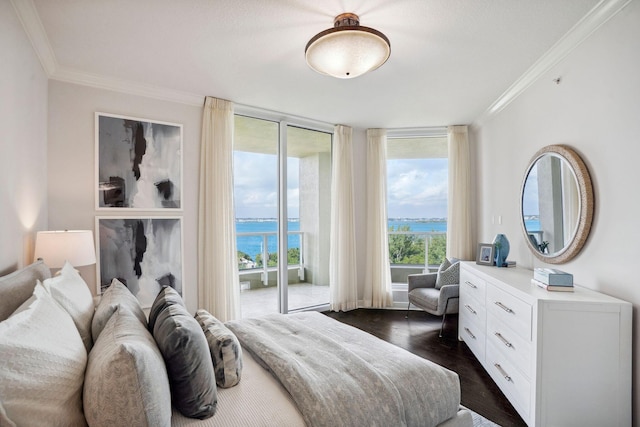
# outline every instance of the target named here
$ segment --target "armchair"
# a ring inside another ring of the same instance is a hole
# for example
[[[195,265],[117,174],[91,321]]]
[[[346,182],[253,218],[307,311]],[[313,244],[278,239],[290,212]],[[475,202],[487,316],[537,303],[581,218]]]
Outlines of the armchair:
[[[411,303],[429,313],[438,316],[443,316],[439,335],[441,338],[446,314],[458,313],[459,305],[459,284],[450,284],[442,286],[440,289],[436,288],[437,276],[437,272],[432,273],[414,274],[408,275],[408,305],[406,318],[408,318]]]

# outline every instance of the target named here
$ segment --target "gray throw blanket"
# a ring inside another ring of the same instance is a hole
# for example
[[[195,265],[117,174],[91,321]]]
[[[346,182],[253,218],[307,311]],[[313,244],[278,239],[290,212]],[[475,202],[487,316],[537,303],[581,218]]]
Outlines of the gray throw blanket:
[[[258,318],[233,321],[225,323],[237,336],[243,348],[250,352],[264,366],[272,372],[289,392],[309,426],[435,426],[457,414],[460,402],[460,388],[457,374],[364,332],[334,320],[317,312],[308,312],[286,315],[276,314]]]

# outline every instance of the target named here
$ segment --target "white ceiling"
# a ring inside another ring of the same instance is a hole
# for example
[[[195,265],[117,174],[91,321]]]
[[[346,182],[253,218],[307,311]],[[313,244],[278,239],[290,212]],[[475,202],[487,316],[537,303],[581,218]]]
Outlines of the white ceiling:
[[[394,128],[440,126],[471,123],[487,113],[496,101],[515,86],[538,65],[539,76],[541,59],[558,49],[557,41],[565,40],[589,19],[580,20],[609,0],[366,0],[12,0],[51,78],[156,94],[161,98],[200,101],[206,95],[228,99],[238,104],[262,108],[331,123],[339,123],[361,128],[375,127]],[[362,25],[379,29],[390,39],[392,51],[389,61],[376,71],[354,79],[342,80],[314,73],[304,62],[304,49],[307,41],[317,33],[332,26],[334,16],[344,12],[358,13]],[[586,37],[593,28],[583,31]]]

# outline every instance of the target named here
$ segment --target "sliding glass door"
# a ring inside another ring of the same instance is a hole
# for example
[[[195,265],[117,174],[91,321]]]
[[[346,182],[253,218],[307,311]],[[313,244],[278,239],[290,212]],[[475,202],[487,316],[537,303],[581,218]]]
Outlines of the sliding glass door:
[[[329,304],[328,268],[330,201],[331,133],[288,125],[284,122],[237,115],[235,121],[234,160],[234,194],[236,209],[236,227],[241,290],[241,312],[243,317],[252,317],[275,312],[283,313]]]

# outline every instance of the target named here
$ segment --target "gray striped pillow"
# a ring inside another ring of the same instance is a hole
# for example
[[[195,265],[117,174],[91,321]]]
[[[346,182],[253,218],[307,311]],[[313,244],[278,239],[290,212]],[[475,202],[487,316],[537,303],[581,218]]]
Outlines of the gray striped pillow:
[[[196,312],[195,317],[203,330],[208,342],[213,363],[217,385],[223,388],[229,388],[234,386],[239,383],[243,366],[242,357],[242,350],[239,342],[236,336],[219,320],[205,310],[201,309]]]

